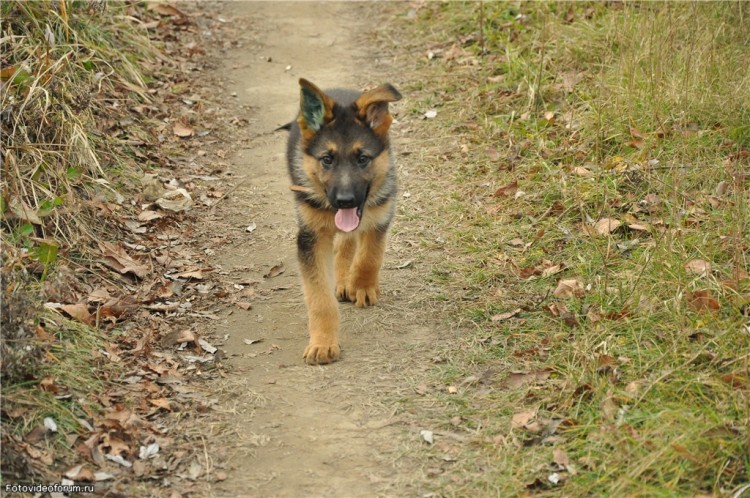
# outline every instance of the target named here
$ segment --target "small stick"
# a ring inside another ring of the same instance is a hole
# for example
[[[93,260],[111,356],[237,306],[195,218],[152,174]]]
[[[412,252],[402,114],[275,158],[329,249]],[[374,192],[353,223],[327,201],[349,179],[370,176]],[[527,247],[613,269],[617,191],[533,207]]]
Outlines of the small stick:
[[[290,184],[289,189],[296,192],[308,193],[312,193],[313,191],[314,190],[308,187],[297,185],[291,185]]]

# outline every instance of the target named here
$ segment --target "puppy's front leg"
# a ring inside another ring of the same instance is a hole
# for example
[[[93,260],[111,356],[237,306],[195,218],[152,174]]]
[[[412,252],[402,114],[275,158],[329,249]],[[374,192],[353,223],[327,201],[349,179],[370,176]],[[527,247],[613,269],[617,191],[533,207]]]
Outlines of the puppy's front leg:
[[[338,306],[332,283],[333,233],[314,231],[305,226],[301,226],[297,237],[298,255],[303,282],[304,297],[308,312],[308,324],[310,336],[310,341],[303,355],[307,363],[312,365],[332,363],[340,358],[340,347],[338,337],[340,322]]]

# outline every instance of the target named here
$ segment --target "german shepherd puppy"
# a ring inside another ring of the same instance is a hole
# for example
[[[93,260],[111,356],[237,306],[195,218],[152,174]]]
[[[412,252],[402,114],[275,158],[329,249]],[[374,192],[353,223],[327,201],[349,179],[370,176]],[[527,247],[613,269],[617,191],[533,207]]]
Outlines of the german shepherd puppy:
[[[299,114],[296,121],[282,127],[290,130],[287,153],[288,165],[295,197],[299,230],[297,239],[298,255],[308,316],[310,340],[303,356],[308,364],[327,364],[340,358],[339,334],[340,320],[337,300],[353,302],[357,307],[376,305],[379,295],[379,275],[384,255],[386,234],[394,215],[397,186],[393,152],[390,147],[388,133],[392,120],[387,104],[401,99],[400,93],[389,83],[363,93],[349,90],[332,90],[324,92],[307,80],[300,79],[301,94]]]

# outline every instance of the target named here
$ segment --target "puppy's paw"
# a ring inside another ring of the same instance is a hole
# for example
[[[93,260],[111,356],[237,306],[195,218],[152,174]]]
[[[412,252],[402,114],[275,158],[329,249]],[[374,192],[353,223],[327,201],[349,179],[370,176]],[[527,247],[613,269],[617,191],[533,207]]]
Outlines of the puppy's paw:
[[[349,300],[350,300],[359,308],[376,305],[378,301],[380,293],[380,289],[378,285],[358,287],[356,287],[348,291]]]
[[[349,301],[347,286],[343,284],[337,284],[335,294],[338,301],[341,302]]]
[[[305,350],[303,357],[308,365],[318,365],[331,363],[337,361],[341,355],[341,349],[338,342],[315,341],[311,340]]]

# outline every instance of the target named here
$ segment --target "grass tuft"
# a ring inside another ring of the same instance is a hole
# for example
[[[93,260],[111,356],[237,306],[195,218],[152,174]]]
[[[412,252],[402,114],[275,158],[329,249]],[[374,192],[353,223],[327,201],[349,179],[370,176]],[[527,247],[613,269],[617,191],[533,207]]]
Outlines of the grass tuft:
[[[81,420],[90,420],[100,409],[95,393],[101,393],[108,380],[110,362],[103,361],[104,340],[100,331],[68,320],[54,312],[43,309],[41,303],[50,299],[49,288],[61,296],[79,279],[71,268],[82,269],[93,259],[92,246],[96,240],[111,237],[111,232],[102,221],[101,211],[123,202],[118,190],[126,177],[137,171],[127,137],[109,135],[106,123],[118,119],[121,109],[150,100],[137,63],[153,56],[146,31],[129,12],[131,6],[121,3],[54,1],[8,1],[0,3],[0,123],[2,130],[0,197],[0,245],[2,249],[1,338],[3,477],[15,482],[41,476],[58,479],[60,474],[48,475],[54,462],[64,461],[73,451],[64,435],[82,431]],[[28,445],[30,432],[42,426],[45,418],[52,417],[60,430]],[[52,283],[58,269],[65,269],[73,278]],[[133,134],[139,130],[138,123],[130,123]]]
[[[749,182],[750,23],[743,3],[541,3],[455,3],[421,5],[415,9],[420,41],[409,47],[418,56],[408,71],[418,83],[401,85],[414,97],[410,116],[416,121],[429,108],[438,108],[438,118],[424,121],[417,138],[422,170],[436,173],[429,199],[440,207],[441,230],[451,234],[444,243],[424,242],[429,249],[444,251],[443,262],[432,271],[436,305],[449,311],[467,331],[459,347],[445,345],[448,363],[435,370],[437,384],[461,386],[455,395],[435,395],[434,423],[472,438],[467,446],[444,441],[422,451],[437,459],[448,453],[456,463],[440,467],[437,487],[448,496],[513,496],[521,494],[628,496],[728,495],[750,480],[750,329],[746,313],[750,299],[748,202]],[[561,284],[578,281],[575,292],[560,292]],[[437,144],[429,137],[449,137]]]

